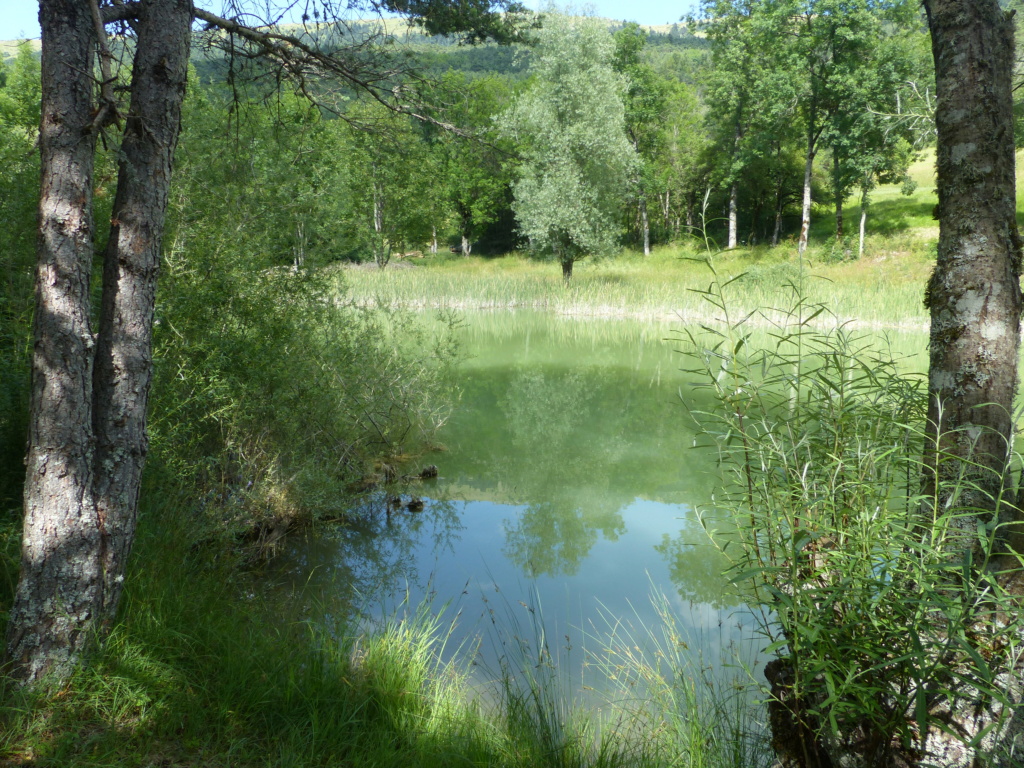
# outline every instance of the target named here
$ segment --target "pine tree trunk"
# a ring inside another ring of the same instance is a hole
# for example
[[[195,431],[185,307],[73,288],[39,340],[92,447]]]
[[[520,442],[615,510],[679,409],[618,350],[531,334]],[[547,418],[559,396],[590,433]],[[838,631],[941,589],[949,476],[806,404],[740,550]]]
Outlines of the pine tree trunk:
[[[5,648],[12,678],[28,682],[49,674],[65,676],[86,646],[99,615],[102,578],[99,559],[100,537],[92,495],[93,440],[92,423],[93,336],[90,324],[90,280],[93,252],[92,196],[95,131],[91,131],[93,24],[88,5],[74,0],[43,0],[39,6],[42,31],[40,156],[41,178],[29,437],[24,495],[24,517],[20,576],[9,619]]]
[[[97,40],[88,4],[68,0],[42,0],[40,17],[43,33],[40,224],[31,411],[21,571],[8,625],[6,651],[10,677],[28,684],[48,675],[64,678],[115,615],[134,534],[141,470],[146,451],[145,414],[149,390],[154,289],[173,157],[185,84],[192,8],[190,0],[143,0],[138,7],[138,42],[129,111],[121,155],[110,242],[106,253],[98,339],[94,342],[90,327],[90,277],[93,255],[91,212],[94,139],[91,55]]]
[[[133,65],[131,102],[119,154],[118,180],[110,233],[104,261],[103,287],[94,381],[95,404],[96,468],[94,484],[98,520],[103,538],[103,619],[109,622],[115,617],[128,558],[134,539],[141,475],[148,447],[146,417],[152,370],[152,335],[157,277],[173,158],[180,128],[181,108],[186,86],[192,12],[191,0],[148,0],[136,26],[139,43]]]

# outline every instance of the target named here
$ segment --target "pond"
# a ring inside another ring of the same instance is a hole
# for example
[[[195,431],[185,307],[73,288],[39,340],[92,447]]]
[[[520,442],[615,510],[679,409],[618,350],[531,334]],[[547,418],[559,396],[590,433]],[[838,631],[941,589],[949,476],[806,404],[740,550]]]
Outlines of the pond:
[[[425,500],[423,511],[387,513],[383,497],[368,503],[351,526],[318,529],[291,540],[276,564],[288,588],[302,586],[325,612],[358,609],[374,615],[431,600],[433,609],[459,616],[448,648],[476,653],[482,669],[496,670],[505,637],[536,630],[533,622],[542,620],[547,642],[593,652],[620,621],[637,634],[660,629],[659,595],[682,627],[695,654],[714,666],[750,656],[760,644],[754,618],[728,590],[723,572],[727,564],[705,533],[697,512],[708,507],[716,481],[714,455],[707,449],[694,447],[694,429],[685,404],[698,404],[701,394],[693,379],[679,370],[686,362],[670,340],[672,324],[559,316],[523,311],[470,314],[461,332],[467,359],[460,369],[461,399],[438,437],[444,448],[421,459],[438,467],[439,477],[409,490]],[[580,672],[583,687],[601,684]]]

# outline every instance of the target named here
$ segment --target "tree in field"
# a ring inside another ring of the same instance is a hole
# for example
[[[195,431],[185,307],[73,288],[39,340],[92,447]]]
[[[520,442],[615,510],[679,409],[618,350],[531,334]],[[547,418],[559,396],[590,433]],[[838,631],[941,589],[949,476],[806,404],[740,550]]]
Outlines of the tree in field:
[[[651,251],[651,228],[648,207],[648,199],[655,183],[654,162],[666,138],[664,126],[668,119],[670,85],[641,57],[647,37],[636,23],[631,23],[615,33],[615,70],[626,78],[627,88],[625,97],[626,131],[638,158],[634,183],[634,198],[644,254],[649,255]]]
[[[561,264],[564,278],[570,280],[575,261],[611,249],[619,233],[620,209],[627,195],[637,156],[626,134],[623,100],[626,83],[613,67],[614,42],[606,27],[594,19],[548,14],[531,57],[532,87],[517,99],[502,119],[506,132],[522,146],[522,162],[514,189],[514,208],[521,232],[536,250],[550,254]]]
[[[437,174],[432,183],[439,187],[438,192],[454,215],[461,253],[468,257],[474,242],[508,205],[511,181],[512,149],[496,132],[494,120],[511,98],[511,88],[505,80],[493,76],[470,79],[450,72],[441,82],[445,102],[444,118],[459,129],[460,133],[433,130],[429,138],[431,154],[437,167]]]
[[[404,67],[378,36],[349,47],[333,44],[327,53],[318,47],[319,28],[288,35],[275,28],[254,29],[196,7],[190,0],[137,0],[129,2],[42,0],[39,7],[42,35],[40,152],[41,178],[28,447],[24,496],[24,527],[19,582],[7,625],[6,653],[9,675],[26,683],[66,675],[115,618],[134,536],[141,474],[147,450],[146,413],[152,369],[154,298],[173,157],[179,133],[193,23],[197,18],[209,26],[214,44],[233,47],[238,58],[263,57],[278,65],[308,94],[330,79],[344,81],[349,92],[364,92],[398,109],[407,109],[399,79]],[[408,3],[366,1],[364,11],[397,10],[418,17],[428,32],[459,32],[472,39],[513,34],[516,17],[494,13],[488,0],[454,4],[441,0]],[[94,150],[100,133],[122,124],[115,196],[106,246],[96,328],[90,281],[94,256]],[[120,104],[106,26],[119,22],[134,39],[129,104]],[[341,19],[340,8],[328,1],[317,6],[319,19]]]

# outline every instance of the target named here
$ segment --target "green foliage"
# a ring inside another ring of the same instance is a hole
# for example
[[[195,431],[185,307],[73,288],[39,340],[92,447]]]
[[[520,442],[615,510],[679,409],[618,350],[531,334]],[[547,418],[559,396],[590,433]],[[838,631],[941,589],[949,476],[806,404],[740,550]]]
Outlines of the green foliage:
[[[409,244],[423,244],[431,238],[433,227],[439,218],[439,199],[431,190],[439,173],[437,158],[431,155],[416,125],[406,116],[396,114],[377,104],[358,105],[347,113],[346,119],[356,122],[355,129],[336,123],[331,126],[338,137],[337,151],[344,153],[346,171],[335,191],[345,200],[344,213],[350,249],[370,254],[379,267],[386,266],[393,254],[403,254]]]
[[[610,251],[618,235],[618,212],[637,158],[625,132],[624,79],[613,70],[614,43],[605,26],[595,20],[548,14],[531,59],[532,85],[501,118],[506,131],[520,144],[523,157],[519,178],[514,187],[515,209],[521,232],[536,250],[552,254],[562,264],[565,277],[571,276],[572,263],[586,255]]]
[[[796,281],[793,306],[760,311],[776,327],[768,348],[751,345],[750,315],[732,316],[728,296],[737,277],[725,281],[716,274],[703,296],[723,315],[726,325],[683,334],[693,366],[716,401],[714,411],[693,413],[701,429],[718,452],[723,470],[723,490],[716,503],[733,517],[736,531],[716,538],[734,563],[733,575],[763,611],[763,630],[793,675],[785,694],[796,721],[828,740],[863,739],[870,764],[887,764],[891,748],[922,749],[930,727],[944,727],[933,705],[967,682],[986,700],[1009,703],[998,674],[1012,668],[1020,619],[1012,600],[986,572],[997,541],[992,527],[982,530],[978,547],[986,561],[973,563],[962,545],[964,519],[980,513],[961,502],[974,487],[967,464],[950,485],[925,498],[919,493],[926,440],[924,381],[903,371],[901,361],[868,340],[841,327],[830,329],[812,324],[825,316],[825,307],[806,304]],[[962,500],[940,506],[941,497]]]
[[[444,418],[451,386],[446,367],[454,358],[445,327],[432,337],[407,313],[360,308],[347,301],[340,285],[320,266],[346,234],[337,221],[349,200],[334,187],[341,173],[339,122],[326,125],[298,102],[283,96],[275,116],[250,104],[240,106],[253,112],[251,121],[235,125],[233,135],[220,135],[226,127],[214,99],[197,87],[188,103],[189,118],[179,148],[180,161],[171,192],[167,246],[158,298],[151,428],[156,467],[194,487],[200,509],[217,512],[199,520],[196,536],[242,536],[298,517],[343,516],[346,511],[345,485],[365,473],[375,459],[399,455],[420,443]],[[310,156],[328,151],[324,162],[313,163]]]
[[[503,141],[495,128],[494,120],[512,97],[512,91],[507,81],[494,77],[482,77],[471,80],[449,72],[439,83],[437,96],[447,102],[442,114],[446,121],[456,126],[466,136],[447,131],[433,131],[428,137],[430,154],[434,158],[438,173],[434,183],[443,203],[454,215],[454,229],[468,249],[510,206],[513,148],[508,141]]]
[[[0,167],[3,173],[0,188],[0,232],[4,233],[0,253],[0,358],[5,362],[0,368],[0,513],[17,504],[20,498],[27,424],[29,385],[30,330],[33,304],[32,280],[35,257],[36,213],[39,189],[39,162],[36,148],[39,120],[39,66],[27,43],[22,43],[14,60],[9,65],[0,60]]]

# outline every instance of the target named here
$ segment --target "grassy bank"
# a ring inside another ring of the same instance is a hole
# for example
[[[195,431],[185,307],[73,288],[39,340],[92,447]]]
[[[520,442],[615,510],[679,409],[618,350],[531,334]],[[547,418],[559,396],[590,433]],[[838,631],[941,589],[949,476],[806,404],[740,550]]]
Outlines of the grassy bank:
[[[471,653],[460,653],[458,663],[441,661],[447,630],[428,609],[412,610],[375,623],[310,623],[288,598],[265,596],[256,577],[185,543],[189,522],[172,498],[149,494],[121,618],[106,646],[62,688],[31,697],[8,689],[0,715],[0,766],[509,766],[676,766],[745,768],[761,764],[761,743],[740,691],[708,680],[697,660],[679,652],[685,646],[667,611],[665,625],[646,636],[609,636],[590,662],[603,664],[609,676],[609,700],[595,710],[562,685],[557,653],[512,624],[501,630],[515,651],[481,688],[479,673],[470,681]],[[6,529],[7,554],[13,554],[15,530]]]
[[[542,309],[565,315],[692,321],[710,320],[706,303],[696,291],[705,288],[710,278],[702,252],[695,247],[676,246],[656,249],[650,257],[629,253],[579,265],[569,286],[563,283],[557,265],[515,254],[497,259],[440,255],[407,268],[343,270],[353,298],[377,304],[464,309]],[[875,255],[858,261],[838,262],[823,258],[823,247],[811,248],[806,263],[808,300],[828,304],[842,321],[855,321],[866,326],[919,329],[928,321],[921,297],[932,263],[927,246],[915,240],[898,241],[889,238],[876,249]],[[715,255],[715,264],[723,275],[746,275],[732,287],[736,307],[745,311],[778,305],[780,293],[801,275],[794,247],[785,246],[774,249],[759,247]]]
[[[802,261],[792,237],[776,248],[757,246],[715,253],[715,264],[723,276],[746,274],[729,288],[732,308],[740,313],[781,304],[786,286],[798,279],[803,268],[807,300],[825,304],[839,321],[867,328],[925,330],[928,319],[923,303],[924,289],[934,264],[939,227],[932,214],[936,203],[933,154],[929,152],[911,167],[910,174],[917,186],[912,195],[903,195],[897,185],[883,185],[874,191],[868,211],[865,256],[857,258],[857,232],[861,210],[858,202],[845,206],[846,238],[836,241],[834,210],[818,205],[813,212],[810,245]],[[496,258],[442,254],[393,265],[384,270],[342,269],[351,295],[361,302],[419,307],[447,307],[459,309],[497,309],[536,308],[564,315],[692,322],[715,319],[696,290],[704,290],[711,280],[703,259],[716,250],[713,239],[710,247],[697,235],[683,243],[655,248],[650,257],[628,251],[606,258],[578,262],[570,285],[564,284],[557,264],[517,254]],[[1024,210],[1018,216],[1024,223]]]

